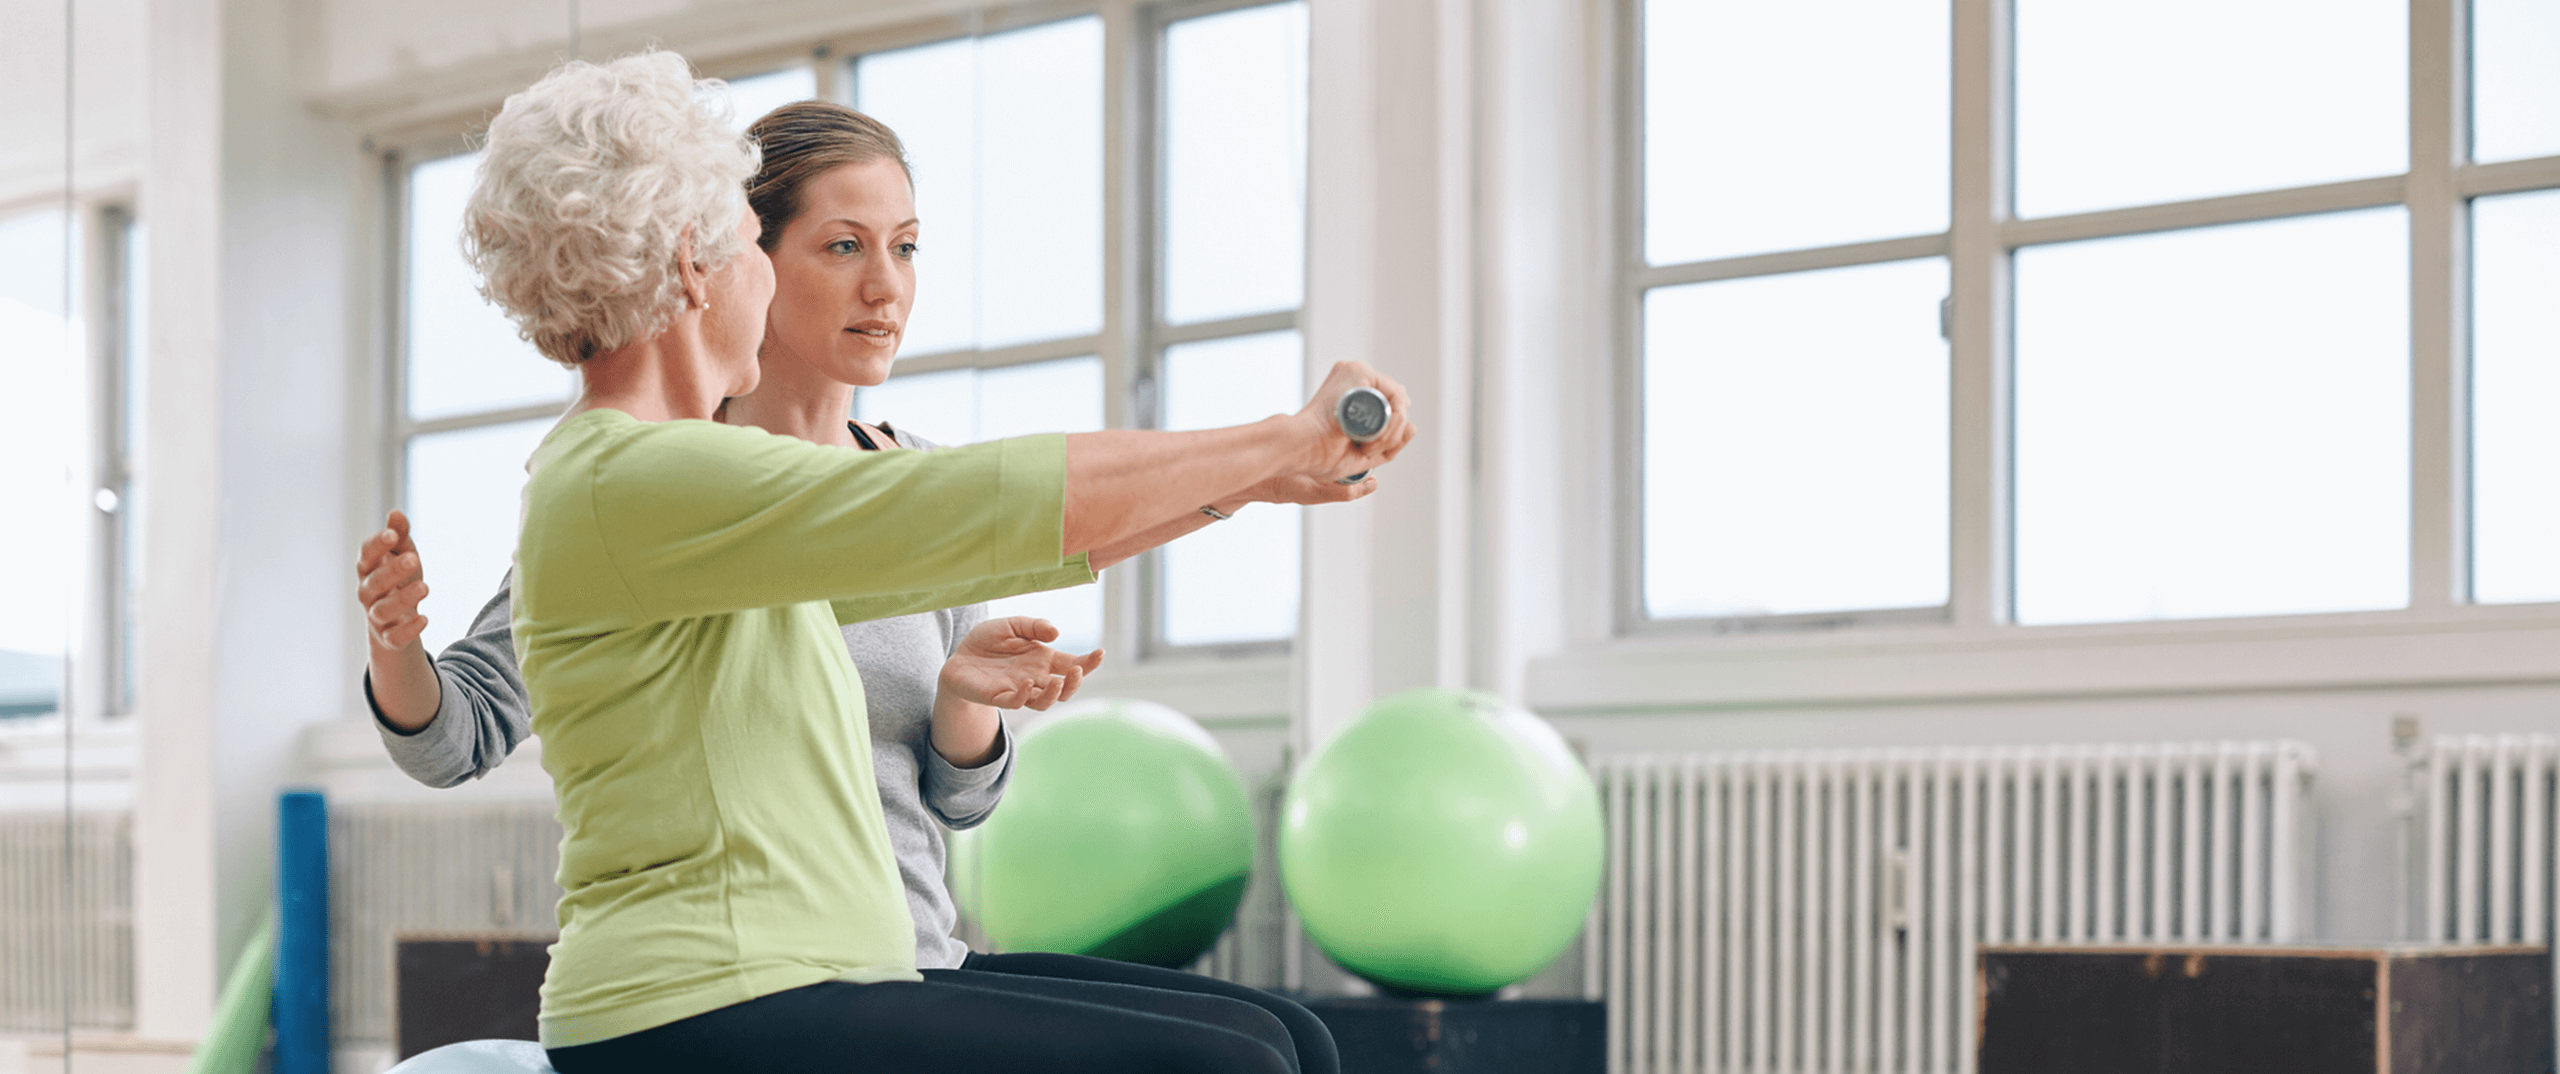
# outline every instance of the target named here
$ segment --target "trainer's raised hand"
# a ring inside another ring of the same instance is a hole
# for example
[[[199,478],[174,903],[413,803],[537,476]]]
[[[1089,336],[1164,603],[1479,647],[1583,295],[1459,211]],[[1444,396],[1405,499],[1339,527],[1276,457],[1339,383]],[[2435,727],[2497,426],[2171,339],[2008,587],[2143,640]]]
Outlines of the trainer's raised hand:
[[[379,716],[388,724],[402,733],[414,733],[432,722],[440,705],[441,691],[433,664],[419,639],[429,620],[418,608],[429,591],[406,514],[396,510],[389,512],[384,528],[361,543],[356,567],[358,603],[363,610],[367,639],[367,691]]]
[[[356,569],[358,581],[357,600],[363,609],[368,638],[377,649],[396,650],[415,645],[428,622],[418,608],[429,590],[423,575],[422,560],[409,533],[410,523],[402,511],[392,510],[387,517],[386,528],[369,537],[361,544]]]

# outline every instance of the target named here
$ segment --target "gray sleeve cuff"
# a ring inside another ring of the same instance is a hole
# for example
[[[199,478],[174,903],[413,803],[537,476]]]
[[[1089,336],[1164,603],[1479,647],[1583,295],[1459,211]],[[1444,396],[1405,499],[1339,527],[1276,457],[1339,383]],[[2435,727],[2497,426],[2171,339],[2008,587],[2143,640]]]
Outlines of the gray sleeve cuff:
[[[962,769],[953,765],[927,742],[918,746],[925,804],[943,824],[954,830],[965,830],[984,822],[999,803],[1010,775],[1015,749],[1011,729],[1000,722],[996,758],[975,768]]]
[[[481,777],[499,765],[530,733],[529,699],[516,664],[511,635],[511,573],[506,584],[482,609],[469,632],[433,661],[440,689],[439,707],[427,726],[414,733],[403,733],[385,722],[373,696],[368,672],[363,690],[387,752],[402,771],[427,786],[443,788]]]
[[[486,773],[488,767],[474,766],[475,729],[471,725],[472,707],[455,676],[439,663],[438,670],[440,697],[437,713],[426,726],[415,732],[403,732],[388,724],[374,699],[368,671],[364,678],[364,695],[387,754],[404,773],[427,786],[442,788],[455,786]]]

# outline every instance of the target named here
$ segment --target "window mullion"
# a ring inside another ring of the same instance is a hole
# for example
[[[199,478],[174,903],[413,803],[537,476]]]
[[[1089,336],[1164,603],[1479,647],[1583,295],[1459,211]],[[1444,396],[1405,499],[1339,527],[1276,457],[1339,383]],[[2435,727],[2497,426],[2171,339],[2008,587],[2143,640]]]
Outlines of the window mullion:
[[[1157,101],[1158,21],[1136,4],[1114,4],[1103,9],[1105,32],[1105,169],[1104,340],[1106,428],[1123,429],[1153,426],[1153,309],[1159,122]],[[1105,578],[1105,637],[1123,653],[1144,653],[1153,630],[1151,608],[1160,558],[1151,551],[1134,564]]]
[[[2468,480],[2465,283],[2467,207],[2457,186],[2459,162],[2467,155],[2464,131],[2466,37],[2460,0],[2412,0],[2409,32],[2410,170],[2404,190],[2410,225],[2411,437],[2410,608],[2434,609],[2467,603],[2469,595]]]
[[[2010,0],[1953,0],[1953,199],[1949,248],[1952,295],[1948,325],[1952,378],[1950,618],[1960,628],[2004,623],[2010,618],[2009,309],[2008,253],[2001,240],[2001,225],[2009,216],[2012,50]]]

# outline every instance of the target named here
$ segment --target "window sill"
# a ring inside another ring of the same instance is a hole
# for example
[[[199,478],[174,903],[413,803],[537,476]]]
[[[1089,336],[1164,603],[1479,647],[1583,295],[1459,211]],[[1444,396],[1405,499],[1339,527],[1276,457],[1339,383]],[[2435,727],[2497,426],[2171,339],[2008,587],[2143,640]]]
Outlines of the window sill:
[[[2033,627],[1895,626],[1813,633],[1649,635],[1572,649],[1532,660],[1526,674],[1526,703],[1544,714],[1604,714],[1827,705],[2560,682],[2560,605],[2544,604],[2240,619]]]

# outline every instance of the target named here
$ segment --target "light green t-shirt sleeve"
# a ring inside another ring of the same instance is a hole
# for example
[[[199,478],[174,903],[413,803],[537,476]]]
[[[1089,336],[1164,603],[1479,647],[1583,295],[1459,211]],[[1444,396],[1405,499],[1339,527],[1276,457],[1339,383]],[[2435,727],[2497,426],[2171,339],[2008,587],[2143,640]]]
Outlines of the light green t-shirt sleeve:
[[[612,629],[622,617],[639,622],[685,619],[819,599],[867,620],[1092,580],[1085,556],[1061,557],[1064,491],[1064,437],[1027,437],[930,452],[855,452],[708,422],[679,421],[632,429],[592,457],[592,522],[618,593],[602,594],[566,619],[590,629]],[[541,520],[528,517],[525,542],[541,542]]]

